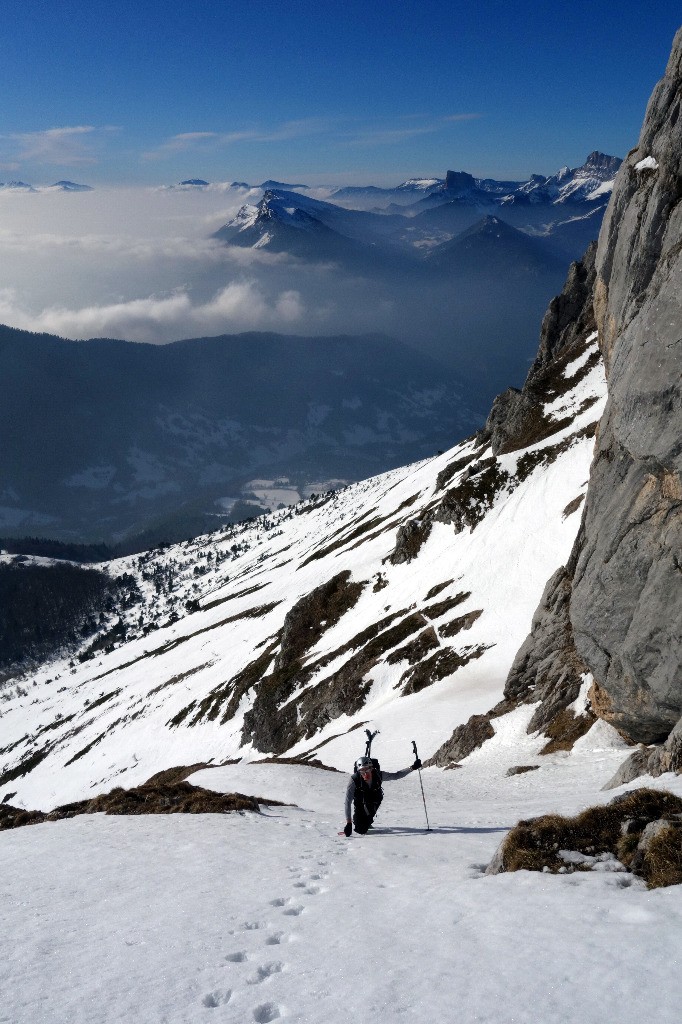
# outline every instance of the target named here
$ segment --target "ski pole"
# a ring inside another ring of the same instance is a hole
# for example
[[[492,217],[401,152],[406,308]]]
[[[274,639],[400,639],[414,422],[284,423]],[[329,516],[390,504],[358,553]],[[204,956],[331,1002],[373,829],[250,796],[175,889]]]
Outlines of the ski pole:
[[[421,775],[421,768],[418,769],[419,774],[420,784],[425,813],[427,826],[427,832],[430,831],[430,828],[424,793],[423,785]],[[415,759],[416,760],[418,759],[418,755],[417,750],[416,741],[413,740],[412,743]]]

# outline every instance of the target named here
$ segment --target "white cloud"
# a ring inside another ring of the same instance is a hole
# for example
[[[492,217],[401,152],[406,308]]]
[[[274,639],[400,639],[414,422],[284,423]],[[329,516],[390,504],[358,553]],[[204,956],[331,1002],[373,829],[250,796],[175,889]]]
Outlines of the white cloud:
[[[254,127],[226,132],[212,131],[190,131],[177,134],[166,140],[157,147],[144,153],[143,160],[156,160],[176,153],[205,148],[216,149],[244,141],[260,143],[287,141],[326,133],[333,131],[336,123],[333,119],[311,117],[292,120],[268,128]]]
[[[171,337],[178,338],[204,333],[216,334],[255,329],[281,329],[282,325],[292,326],[303,320],[306,311],[299,292],[289,290],[269,298],[256,280],[233,281],[221,289],[207,302],[194,304],[187,290],[178,289],[171,295],[150,297],[101,305],[92,305],[76,309],[54,306],[33,314],[22,308],[13,289],[0,289],[0,322],[26,330],[50,333],[75,340],[82,340],[94,337],[119,337],[136,342],[163,343]]]
[[[172,155],[202,148],[209,148],[213,149],[236,142],[257,139],[258,133],[250,130],[225,133],[210,131],[197,131],[180,133],[173,136],[154,149],[145,152],[141,155],[144,160],[156,160]]]
[[[162,343],[193,336],[260,330],[318,335],[394,329],[385,320],[375,288],[329,264],[310,264],[278,252],[224,245],[209,236],[233,217],[246,196],[243,190],[165,190],[130,188],[71,194],[45,192],[21,194],[0,192],[0,289],[0,323],[35,331],[44,331],[75,339],[109,335],[141,342]]]
[[[0,253],[28,255],[39,251],[45,257],[48,252],[65,257],[69,255],[86,255],[122,260],[133,260],[140,263],[162,260],[180,259],[184,262],[219,265],[234,265],[238,267],[263,266],[274,266],[291,262],[291,258],[285,253],[271,253],[266,250],[229,246],[213,238],[188,238],[184,236],[161,238],[139,238],[111,235],[61,235],[42,233],[26,236],[20,233],[0,230]]]
[[[421,123],[401,124],[383,127],[377,126],[356,131],[347,132],[342,140],[348,145],[361,146],[396,144],[421,136],[440,132],[454,123],[471,121],[478,119],[483,115],[476,113],[462,113],[440,117],[434,120],[424,120],[420,119]],[[416,121],[416,116],[404,120]]]
[[[33,132],[0,134],[0,144],[4,150],[10,149],[10,157],[15,167],[19,167],[19,161],[33,161],[40,164],[57,165],[90,165],[97,162],[97,158],[92,150],[91,143],[101,137],[103,133],[114,131],[111,127],[97,127],[88,125],[59,127]]]

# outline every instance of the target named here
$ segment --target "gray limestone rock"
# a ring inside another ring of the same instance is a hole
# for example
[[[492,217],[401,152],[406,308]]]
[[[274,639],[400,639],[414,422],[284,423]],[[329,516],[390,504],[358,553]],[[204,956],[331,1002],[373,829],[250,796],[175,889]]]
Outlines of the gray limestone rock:
[[[489,876],[499,874],[505,872],[504,861],[504,848],[506,840],[506,836],[498,846],[493,857],[486,868],[484,874]]]
[[[652,95],[638,147],[629,154],[620,171],[599,240],[595,305],[601,347],[607,369],[609,398],[601,424],[588,490],[580,548],[574,552],[576,566],[570,612],[577,650],[592,671],[602,693],[601,714],[635,742],[654,743],[663,741],[682,714],[682,382],[682,118],[682,29],[676,36],[666,75]]]
[[[417,556],[421,548],[430,534],[432,527],[432,522],[428,517],[421,520],[409,520],[398,528],[396,539],[396,546],[388,559],[393,565],[408,563]]]
[[[663,745],[641,746],[632,753],[620,766],[612,778],[603,786],[604,790],[616,788],[629,782],[643,775],[658,777],[667,772],[682,773],[682,717],[677,723]]]
[[[647,823],[641,833],[640,839],[630,865],[630,870],[637,875],[642,873],[647,855],[649,852],[653,841],[660,835],[675,825],[669,820],[661,818]]]
[[[539,350],[528,376],[530,382],[557,357],[596,330],[593,302],[593,293],[595,278],[595,263],[597,244],[593,241],[586,251],[582,259],[571,264],[565,284],[561,294],[552,299],[542,321]]]
[[[560,567],[549,580],[533,619],[530,634],[515,657],[506,682],[504,695],[507,700],[517,702],[540,702],[529,724],[529,732],[544,730],[577,698],[586,668],[576,651],[568,613],[572,581],[570,573],[565,567]]]
[[[489,440],[494,456],[516,450],[543,437],[542,428],[543,415],[542,404],[539,399],[525,391],[514,388],[509,388],[494,398],[492,407],[481,436]]]
[[[606,790],[614,789],[646,774],[653,774],[649,768],[650,761],[657,758],[659,747],[638,746],[620,766],[614,775],[601,789]]]
[[[495,734],[490,721],[490,715],[474,715],[464,724],[456,728],[451,737],[429,760],[424,762],[424,767],[435,766],[445,767],[453,762],[458,762],[466,757],[483,744],[485,740],[492,738]]]
[[[542,323],[539,350],[522,389],[510,388],[496,397],[485,425],[478,435],[480,442],[490,444],[493,455],[505,454],[538,442],[556,431],[558,424],[545,416],[543,407],[545,402],[569,384],[561,374],[567,362],[583,350],[587,337],[596,330],[593,306],[596,243],[591,243],[582,260],[572,263],[562,292],[551,301]]]

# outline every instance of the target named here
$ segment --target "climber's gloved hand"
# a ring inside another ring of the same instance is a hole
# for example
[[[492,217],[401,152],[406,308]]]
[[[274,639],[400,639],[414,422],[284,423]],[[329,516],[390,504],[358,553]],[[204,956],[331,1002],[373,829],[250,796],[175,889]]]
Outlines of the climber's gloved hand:
[[[345,826],[343,831],[346,837],[350,837],[352,832],[352,824],[349,820]]]
[[[422,764],[421,760],[417,757],[412,766],[411,765],[412,770],[417,770],[421,768]]]

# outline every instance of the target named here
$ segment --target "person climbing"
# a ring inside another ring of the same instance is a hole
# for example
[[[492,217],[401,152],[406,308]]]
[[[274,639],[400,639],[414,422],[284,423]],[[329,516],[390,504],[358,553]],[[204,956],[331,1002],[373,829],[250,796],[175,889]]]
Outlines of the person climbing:
[[[382,782],[396,780],[404,777],[413,771],[421,768],[421,761],[418,757],[410,767],[396,772],[381,771],[379,762],[368,756],[358,758],[354,766],[355,770],[350,779],[346,790],[345,805],[346,824],[343,831],[346,837],[350,837],[354,826],[356,833],[365,835],[371,827],[375,816],[383,798]],[[351,808],[353,813],[351,818]]]

